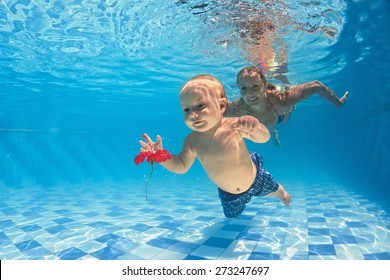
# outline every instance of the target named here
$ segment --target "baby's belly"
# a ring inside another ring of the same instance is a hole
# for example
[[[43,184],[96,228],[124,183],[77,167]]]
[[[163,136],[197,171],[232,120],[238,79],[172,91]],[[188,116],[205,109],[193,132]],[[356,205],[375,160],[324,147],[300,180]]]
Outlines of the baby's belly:
[[[248,190],[253,183],[255,179],[256,174],[256,170],[255,166],[247,168],[238,168],[234,171],[232,170],[224,172],[221,172],[217,174],[209,174],[210,179],[220,188],[225,191],[230,193],[237,194],[242,193]]]

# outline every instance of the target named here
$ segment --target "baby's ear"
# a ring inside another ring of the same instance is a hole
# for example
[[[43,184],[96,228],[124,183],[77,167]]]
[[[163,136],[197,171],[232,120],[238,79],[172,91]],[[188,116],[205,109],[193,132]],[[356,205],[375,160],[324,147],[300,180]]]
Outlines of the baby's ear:
[[[220,108],[223,114],[226,110],[227,108],[227,99],[225,98],[221,98],[219,102],[220,106]]]

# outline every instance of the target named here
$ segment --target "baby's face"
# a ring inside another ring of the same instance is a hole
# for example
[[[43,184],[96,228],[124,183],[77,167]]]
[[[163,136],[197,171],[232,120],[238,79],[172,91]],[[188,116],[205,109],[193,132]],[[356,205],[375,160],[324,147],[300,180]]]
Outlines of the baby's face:
[[[265,86],[261,79],[260,79],[259,75],[253,75],[251,76],[239,76],[237,80],[241,96],[244,101],[250,106],[255,106],[263,101],[265,97]]]
[[[184,114],[184,119],[186,124],[191,130],[199,132],[205,132],[213,128],[219,124],[224,116],[220,106],[220,99],[207,82],[203,83],[199,81],[191,83],[184,87],[179,96],[179,100]]]

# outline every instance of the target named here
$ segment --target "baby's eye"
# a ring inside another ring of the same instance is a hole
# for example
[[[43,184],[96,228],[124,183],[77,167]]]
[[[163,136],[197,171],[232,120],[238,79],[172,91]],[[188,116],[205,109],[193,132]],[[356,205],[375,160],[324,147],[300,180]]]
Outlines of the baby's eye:
[[[187,112],[188,114],[190,110],[189,109],[189,108],[186,108],[182,111],[187,114]]]
[[[248,89],[246,87],[242,87],[241,86],[240,91],[246,91]]]
[[[259,85],[253,85],[252,88],[254,89],[258,89],[259,87]]]
[[[198,109],[202,109],[206,107],[205,106],[204,104],[200,104],[196,107],[198,107]]]

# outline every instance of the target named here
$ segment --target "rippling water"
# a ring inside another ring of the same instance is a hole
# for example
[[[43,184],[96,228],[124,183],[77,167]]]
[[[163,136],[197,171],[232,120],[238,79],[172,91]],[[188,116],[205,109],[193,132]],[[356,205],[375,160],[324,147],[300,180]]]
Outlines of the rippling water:
[[[250,49],[256,48],[256,42],[245,40],[242,35],[249,32],[244,23],[263,16],[276,27],[275,38],[275,50],[278,54],[287,53],[289,57],[289,80],[294,83],[313,79],[312,71],[316,73],[316,80],[334,73],[344,66],[340,63],[330,71],[326,64],[333,64],[335,60],[342,61],[343,57],[337,56],[325,63],[315,63],[329,55],[331,46],[335,44],[343,27],[346,4],[342,0],[329,1],[325,3],[309,1],[213,1],[206,3],[195,1],[11,1],[0,1],[0,75],[3,97],[1,119],[1,127],[8,129],[56,129],[69,126],[69,118],[87,119],[89,115],[98,113],[111,118],[114,110],[117,116],[126,117],[142,114],[146,102],[148,108],[156,113],[166,115],[172,112],[180,86],[191,76],[201,73],[212,73],[222,80],[227,87],[231,98],[238,97],[234,87],[236,70],[245,65],[258,62],[247,55]],[[50,112],[50,122],[44,115],[42,108]],[[87,122],[77,129],[85,131]],[[158,102],[150,102],[152,98],[158,97]],[[311,71],[303,71],[309,64]]]
[[[260,1],[212,1],[208,4],[194,1],[24,1],[0,1],[1,61],[1,76],[6,90],[14,94],[21,88],[28,90],[30,94],[45,93],[65,95],[76,94],[92,94],[101,96],[99,101],[116,101],[130,96],[151,96],[158,91],[165,92],[160,98],[175,95],[177,89],[186,78],[200,72],[218,73],[223,71],[221,78],[225,78],[227,84],[234,83],[234,76],[237,68],[247,63],[245,53],[248,47],[239,35],[244,31],[241,25],[252,18],[264,15],[278,27],[277,39],[285,41],[283,46],[294,59],[291,68],[298,75],[304,74],[299,71],[300,66],[307,63],[307,57],[302,55],[304,46],[310,46],[312,63],[330,53],[328,47],[335,43],[343,27],[345,3],[339,0],[324,3],[309,1],[272,1],[264,3]],[[321,70],[317,66],[313,70],[320,71],[321,78]]]

